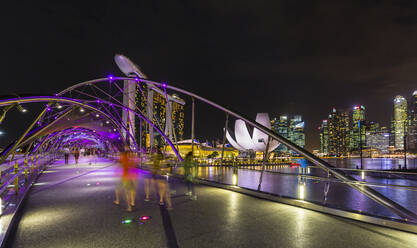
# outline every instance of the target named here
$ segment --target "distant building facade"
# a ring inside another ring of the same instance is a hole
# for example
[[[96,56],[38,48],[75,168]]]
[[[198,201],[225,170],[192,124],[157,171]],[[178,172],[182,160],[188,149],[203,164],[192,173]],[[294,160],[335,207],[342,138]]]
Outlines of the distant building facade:
[[[147,113],[150,107],[153,114],[152,122],[156,124],[160,129],[166,133],[167,105],[171,110],[171,114],[173,134],[173,142],[176,141],[183,140],[184,136],[184,106],[172,100],[168,106],[166,99],[166,96],[148,89],[146,84],[141,84],[140,89],[138,86],[136,93],[136,105],[143,113]],[[136,137],[139,142],[139,136],[143,137],[141,141],[143,146],[144,147],[159,145],[163,145],[166,141],[154,130],[150,130],[148,124],[144,121],[136,121]],[[154,132],[154,140],[150,142],[150,132]],[[172,97],[180,99],[177,95],[172,95]],[[149,102],[152,106],[148,107]],[[142,130],[142,135],[139,134]]]
[[[339,111],[333,108],[331,114],[329,115],[327,120],[324,120],[319,128],[320,132],[320,153],[338,157],[343,156],[347,156],[349,153],[350,134],[349,131],[349,113],[345,111]]]
[[[397,95],[394,99],[394,121],[393,125],[394,131],[394,147],[398,150],[403,150],[404,148],[404,135],[406,134],[407,130],[407,102],[405,98],[403,96]]]
[[[365,129],[366,129],[365,120],[366,122],[365,115],[365,107],[362,105],[355,105],[351,113],[350,132],[350,139],[349,143],[350,151],[356,151],[363,147],[365,143],[366,134]]]
[[[411,152],[417,152],[417,91],[414,91],[411,98],[409,102],[409,125],[407,141],[408,146],[407,149]]]
[[[329,142],[329,133],[328,124],[328,120],[326,119],[327,120],[323,120],[321,126],[319,127],[320,137],[320,146],[319,153],[322,154],[329,154],[328,146]]]
[[[384,127],[381,127],[381,128],[370,130],[366,132],[366,147],[372,150],[372,149],[377,150],[379,154],[388,154],[389,152],[390,138],[390,134],[388,128]]]
[[[285,138],[289,140],[299,146],[303,148],[305,147],[305,137],[304,122],[301,115],[295,115],[291,117],[286,115],[282,115],[278,118],[274,118],[271,122],[271,126],[273,130]],[[285,145],[281,144],[275,149],[275,152],[283,154],[290,154],[294,155],[296,153],[290,150]]]

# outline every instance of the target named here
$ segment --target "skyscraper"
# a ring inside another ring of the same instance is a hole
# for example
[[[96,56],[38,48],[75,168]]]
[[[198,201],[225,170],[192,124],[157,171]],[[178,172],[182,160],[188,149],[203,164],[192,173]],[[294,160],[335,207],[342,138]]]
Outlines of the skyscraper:
[[[396,149],[400,149],[403,150],[404,148],[404,136],[406,131],[407,125],[407,102],[405,98],[403,96],[397,95],[394,99],[394,136],[395,134],[394,141],[394,145]]]
[[[379,154],[386,154],[390,151],[388,151],[390,136],[388,129],[386,127],[382,127],[380,128],[367,131],[366,136],[366,146],[371,149],[377,150]]]
[[[177,140],[182,140],[184,133],[184,106],[174,101],[170,100],[168,105],[165,97],[169,97],[182,100],[177,95],[163,95],[153,90],[149,90],[146,84],[141,84],[141,87],[136,90],[136,104],[143,113],[147,113],[151,110],[152,120],[168,137],[169,128],[167,131],[167,112],[167,107],[170,108],[172,123],[168,123],[168,124],[172,124],[173,134],[169,138],[174,142]],[[155,131],[149,128],[149,126],[146,122],[142,121],[142,127],[140,127],[140,123],[138,120],[136,127],[136,136],[139,141],[139,129],[142,129],[142,147],[149,147],[156,144],[161,145],[165,143],[164,139]],[[152,105],[153,106],[148,106],[148,102]],[[150,140],[152,136],[154,140]]]
[[[297,145],[303,148],[304,148],[305,144],[304,122],[303,120],[302,122],[302,116],[300,115],[294,115],[293,118],[290,119],[290,140]]]
[[[320,135],[320,153],[325,154],[329,154],[328,148],[329,138],[328,121],[329,120],[323,120],[321,126],[319,127]]]
[[[352,151],[356,151],[360,149],[362,143],[362,146],[366,145],[365,144],[365,137],[366,139],[365,130],[365,107],[361,105],[355,105],[351,113],[352,118],[350,119],[352,120],[350,126],[351,126],[350,131],[350,140],[349,144],[351,152]]]
[[[343,112],[337,111],[334,107],[332,112],[329,116],[328,123],[328,131],[329,135],[328,142],[328,154],[332,156],[346,156],[349,151],[349,115],[347,112]]]
[[[299,146],[304,148],[305,144],[304,122],[301,115],[295,115],[291,118],[286,115],[282,115],[278,118],[274,118],[271,122],[271,126],[275,132]],[[274,152],[284,153],[288,153],[289,149],[284,145],[282,144],[276,148]]]
[[[409,107],[409,127],[407,141],[408,147],[406,148],[413,152],[417,152],[417,90],[413,92],[410,102]]]

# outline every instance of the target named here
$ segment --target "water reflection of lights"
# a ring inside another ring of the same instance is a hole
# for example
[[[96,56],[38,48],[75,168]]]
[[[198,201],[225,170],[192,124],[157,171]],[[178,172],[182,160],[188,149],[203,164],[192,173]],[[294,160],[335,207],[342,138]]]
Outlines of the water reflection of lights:
[[[237,175],[235,174],[233,174],[232,179],[232,183],[233,185],[237,185]]]
[[[365,172],[363,170],[361,173],[361,179],[364,180],[365,178]]]
[[[310,225],[308,225],[308,221],[306,219],[306,210],[298,208],[296,210],[295,225],[295,229],[296,237],[303,237],[308,233],[308,229]],[[295,239],[297,246],[304,247],[308,247],[309,245],[305,242],[308,242],[308,239],[303,238]]]
[[[237,215],[239,206],[239,202],[238,193],[232,192],[231,193],[230,200],[227,211],[228,216],[227,221],[230,223],[228,224],[233,224],[236,220]]]
[[[305,185],[303,184],[299,184],[299,199],[303,200],[305,197]]]
[[[307,173],[310,174],[310,168],[307,168]]]

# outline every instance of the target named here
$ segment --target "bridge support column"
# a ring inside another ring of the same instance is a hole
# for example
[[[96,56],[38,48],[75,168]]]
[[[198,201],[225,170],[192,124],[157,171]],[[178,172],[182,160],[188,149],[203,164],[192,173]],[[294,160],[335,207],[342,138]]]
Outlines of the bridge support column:
[[[28,159],[26,156],[24,160],[25,175],[25,183],[26,183],[28,179],[27,174],[28,163]]]
[[[14,184],[15,194],[17,195],[18,193],[18,189],[19,191],[18,186],[19,186],[18,183],[18,176],[15,177]],[[18,163],[16,159],[14,167],[14,171],[15,175],[19,174],[18,173]]]
[[[33,167],[34,162],[34,158],[32,154],[31,157],[31,173],[33,176],[34,169],[34,165]]]
[[[221,160],[221,166],[223,166],[224,152],[225,143],[226,139],[226,134],[228,126],[228,118],[229,114],[227,112],[226,114],[226,118],[224,131],[223,136],[222,145]]]
[[[267,142],[265,151],[262,165],[261,173],[259,181],[258,190],[259,191],[261,190],[261,186],[263,178],[263,174],[265,169],[265,165],[266,161],[269,156],[269,146],[271,138],[272,137],[268,136],[268,140]]]
[[[194,140],[195,138],[194,133],[195,129],[194,131],[195,125],[194,127],[195,123],[195,101],[193,96],[192,98],[192,116],[191,133],[192,145],[191,149],[192,153],[192,157],[194,158]]]

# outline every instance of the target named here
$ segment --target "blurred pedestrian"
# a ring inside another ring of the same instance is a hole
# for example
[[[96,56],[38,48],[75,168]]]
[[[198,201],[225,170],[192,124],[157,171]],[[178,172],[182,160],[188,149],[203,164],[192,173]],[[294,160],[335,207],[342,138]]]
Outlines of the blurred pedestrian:
[[[73,152],[74,153],[75,163],[78,164],[80,153],[80,151],[78,147],[76,147]]]
[[[190,153],[187,153],[183,161],[184,175],[184,179],[186,183],[188,191],[186,195],[190,197],[190,199],[195,200],[197,199],[197,194],[196,196],[194,185],[194,181],[196,169],[195,162],[194,164],[192,152],[188,152]]]
[[[163,169],[163,156],[162,152],[159,147],[156,152],[152,157],[152,161],[151,178],[145,181],[145,201],[149,201],[150,194],[151,188],[156,188],[155,182],[157,185],[159,196],[159,204],[164,206],[166,202],[167,209],[172,209],[172,205],[170,195],[169,187],[166,181],[162,176],[167,173]]]
[[[63,152],[64,152],[65,164],[68,164],[69,160],[70,149],[68,147],[64,147]]]
[[[134,155],[130,152],[128,147],[125,147],[125,151],[120,154],[120,158],[118,174],[120,176],[120,180],[117,182],[115,191],[116,195],[116,200],[113,202],[119,206],[121,191],[123,190],[126,201],[127,207],[127,211],[132,211],[132,207],[136,206],[135,205],[135,201],[137,184],[137,171],[135,167],[134,161],[135,161]]]

